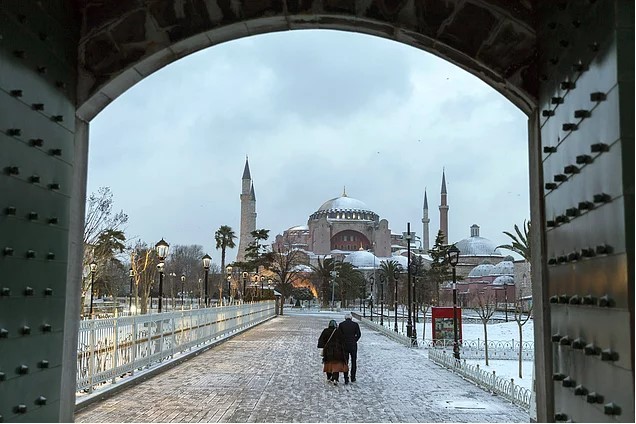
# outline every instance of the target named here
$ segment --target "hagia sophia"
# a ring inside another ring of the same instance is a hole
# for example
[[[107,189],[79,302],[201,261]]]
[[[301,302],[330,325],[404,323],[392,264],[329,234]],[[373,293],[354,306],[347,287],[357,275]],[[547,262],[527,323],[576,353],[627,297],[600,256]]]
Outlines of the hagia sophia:
[[[407,268],[407,243],[402,234],[392,233],[387,219],[382,218],[362,201],[351,197],[343,190],[342,195],[326,201],[314,212],[310,214],[306,224],[292,226],[275,237],[273,244],[280,251],[286,249],[299,249],[305,253],[307,262],[304,266],[317,264],[319,258],[330,257],[350,263],[368,277],[380,268],[382,261],[393,260]],[[460,252],[457,273],[459,280],[457,284],[459,300],[465,300],[479,291],[500,294],[500,300],[504,298],[514,299],[518,295],[530,295],[530,264],[524,260],[516,260],[511,256],[506,255],[490,240],[481,236],[479,226],[475,224],[470,227],[470,236],[454,243]],[[242,179],[240,239],[237,260],[244,258],[245,249],[251,240],[250,232],[256,229],[256,200],[247,158]],[[422,257],[426,267],[432,262],[428,252],[431,247],[429,236],[429,212],[427,195],[425,190],[422,217],[421,246],[415,246],[412,241],[411,254]],[[447,202],[446,177],[443,170],[440,197],[440,230],[447,245],[449,206]]]

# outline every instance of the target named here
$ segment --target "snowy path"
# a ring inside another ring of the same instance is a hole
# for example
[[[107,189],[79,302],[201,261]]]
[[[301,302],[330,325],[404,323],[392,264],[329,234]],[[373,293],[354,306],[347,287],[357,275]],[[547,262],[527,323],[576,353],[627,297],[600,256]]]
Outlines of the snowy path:
[[[331,317],[325,313],[289,315],[278,317],[225,342],[178,366],[79,412],[75,418],[77,422],[529,422],[528,414],[500,397],[494,396],[429,361],[421,351],[406,348],[362,326],[363,336],[359,344],[358,381],[348,386],[334,387],[326,383],[316,343],[319,334]],[[332,317],[341,320],[339,314]]]

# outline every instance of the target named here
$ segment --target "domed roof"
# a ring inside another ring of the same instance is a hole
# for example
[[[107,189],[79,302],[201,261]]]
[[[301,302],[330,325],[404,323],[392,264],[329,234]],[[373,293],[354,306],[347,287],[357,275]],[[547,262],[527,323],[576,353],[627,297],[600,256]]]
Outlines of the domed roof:
[[[503,257],[502,253],[497,250],[495,243],[488,239],[479,236],[479,225],[473,224],[470,229],[471,237],[461,240],[455,244],[460,251],[460,256],[488,256]]]
[[[306,225],[298,225],[296,226],[291,227],[286,231],[304,231],[309,229],[310,228]]]
[[[386,261],[386,262],[390,261],[394,261],[398,263],[405,271],[408,265],[408,259],[406,256],[398,255],[392,255],[394,256],[381,258],[381,261]]]
[[[514,279],[512,276],[508,275],[501,275],[494,279],[492,283],[494,285],[514,285]]]
[[[359,200],[349,197],[345,195],[335,198],[329,200],[324,203],[317,211],[340,210],[350,210],[371,211],[366,204]]]
[[[469,272],[468,277],[481,277],[491,275],[494,265],[487,263],[483,263],[475,267]]]
[[[352,265],[357,268],[373,268],[374,264],[378,267],[380,263],[380,259],[376,257],[373,253],[365,250],[360,250],[351,253],[344,258],[344,262],[350,263]]]
[[[514,275],[514,265],[512,261],[505,260],[500,262],[494,266],[490,275]]]

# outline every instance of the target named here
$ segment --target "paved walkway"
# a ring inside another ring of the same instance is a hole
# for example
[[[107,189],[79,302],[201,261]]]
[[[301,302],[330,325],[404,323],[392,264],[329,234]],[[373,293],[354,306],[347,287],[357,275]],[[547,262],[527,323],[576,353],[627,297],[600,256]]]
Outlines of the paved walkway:
[[[529,422],[528,414],[508,401],[488,393],[428,360],[423,351],[405,348],[380,334],[362,326],[362,337],[359,343],[357,381],[347,386],[341,382],[337,388],[327,383],[316,344],[320,332],[332,317],[326,314],[299,314],[277,317],[227,341],[184,363],[101,402],[92,405],[76,414],[75,422],[469,422]],[[339,314],[333,317],[340,321],[343,315]]]

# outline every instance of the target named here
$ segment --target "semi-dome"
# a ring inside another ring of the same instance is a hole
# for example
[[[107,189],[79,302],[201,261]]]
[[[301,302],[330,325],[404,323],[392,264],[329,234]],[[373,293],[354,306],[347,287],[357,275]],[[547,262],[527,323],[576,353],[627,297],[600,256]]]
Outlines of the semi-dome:
[[[408,265],[408,259],[406,256],[398,255],[394,255],[390,257],[381,258],[380,257],[381,261],[386,261],[386,262],[390,261],[394,261],[398,263],[403,269],[404,270],[406,270]]]
[[[486,276],[491,275],[494,265],[493,265],[489,263],[483,263],[475,267],[469,272],[468,277],[482,277]]]
[[[514,279],[512,276],[508,275],[501,275],[494,279],[492,283],[494,285],[514,285]]]
[[[291,232],[296,231],[305,231],[309,230],[309,227],[306,225],[298,225],[296,226],[290,227],[287,231]]]
[[[495,265],[492,270],[490,275],[514,275],[514,263],[511,261],[504,260]]]
[[[351,253],[344,258],[344,262],[350,263],[353,266],[357,268],[371,268],[380,264],[380,259],[376,257],[373,253],[365,250],[360,250]]]
[[[471,228],[471,237],[461,240],[455,244],[460,251],[460,256],[486,256],[503,257],[502,253],[497,249],[497,245],[490,240],[479,236],[479,226],[473,225]]]

